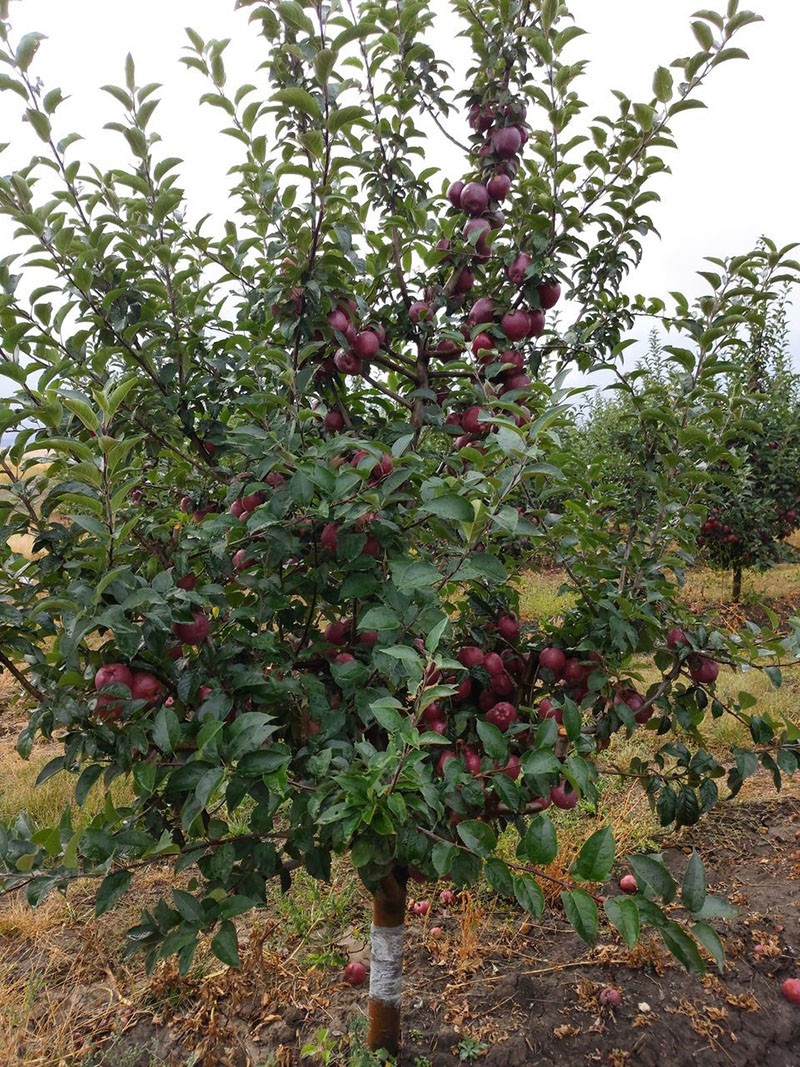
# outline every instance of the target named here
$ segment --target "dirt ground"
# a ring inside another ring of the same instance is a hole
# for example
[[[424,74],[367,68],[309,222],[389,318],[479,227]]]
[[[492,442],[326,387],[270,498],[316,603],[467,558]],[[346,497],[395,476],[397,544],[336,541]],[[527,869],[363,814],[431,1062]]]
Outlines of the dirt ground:
[[[666,841],[665,858],[680,873],[687,849],[696,845],[706,860],[711,890],[738,905],[737,917],[715,923],[723,938],[728,959],[722,978],[711,965],[707,978],[689,977],[665,952],[659,940],[650,934],[631,953],[609,933],[595,949],[587,949],[554,911],[535,924],[494,898],[465,895],[450,909],[435,903],[430,916],[409,918],[402,1067],[444,1067],[469,1061],[502,1067],[592,1067],[689,1067],[699,1064],[738,1067],[800,1067],[800,1007],[785,1002],[779,989],[783,978],[800,975],[800,791],[792,788],[790,797],[719,807],[701,826]],[[6,1062],[84,1067],[154,1067],[195,1064],[205,1067],[288,1067],[326,1063],[347,1066],[362,1034],[367,986],[352,989],[341,982],[341,966],[308,967],[290,941],[274,952],[280,924],[268,919],[245,933],[245,968],[239,973],[222,971],[182,981],[165,965],[134,996],[98,953],[94,976],[87,958],[82,984],[63,990],[64,1023],[71,1030],[74,1055],[48,1060],[26,1053],[38,1022],[33,1012]],[[0,933],[0,958],[32,973],[51,964],[32,941],[27,948]],[[82,949],[92,953],[91,937],[75,912],[48,947],[60,944],[64,960]],[[608,985],[621,991],[620,1007],[600,1008],[597,993]],[[301,1049],[311,1044],[321,1051],[301,1057]],[[355,937],[348,946],[356,958],[361,948]]]

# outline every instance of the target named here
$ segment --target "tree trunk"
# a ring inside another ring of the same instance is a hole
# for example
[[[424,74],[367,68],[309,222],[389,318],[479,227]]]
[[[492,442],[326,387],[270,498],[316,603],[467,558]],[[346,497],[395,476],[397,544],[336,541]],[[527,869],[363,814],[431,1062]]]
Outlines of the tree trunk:
[[[399,870],[383,879],[373,898],[373,922],[371,930],[371,955],[367,1045],[371,1051],[383,1049],[395,1057],[399,1053],[402,985],[404,923],[406,907],[406,879]]]
[[[735,603],[739,602],[741,598],[742,578],[742,566],[735,566],[733,570],[733,575],[732,598]]]

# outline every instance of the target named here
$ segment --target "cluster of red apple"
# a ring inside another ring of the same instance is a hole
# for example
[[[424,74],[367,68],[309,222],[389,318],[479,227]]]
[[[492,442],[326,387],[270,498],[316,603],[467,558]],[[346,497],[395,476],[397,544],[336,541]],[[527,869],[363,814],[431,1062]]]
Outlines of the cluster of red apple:
[[[711,543],[735,545],[741,541],[740,537],[733,532],[731,526],[723,522],[718,513],[712,512],[707,520],[701,525],[697,543],[701,546]]]
[[[125,663],[113,662],[100,666],[94,675],[95,709],[100,719],[105,722],[118,721],[122,716],[127,702],[143,701],[142,708],[152,708],[162,703],[166,696],[166,688],[160,679],[148,671],[133,669]],[[191,622],[175,622],[171,630],[178,642],[168,651],[172,659],[181,658],[183,645],[197,646],[204,643],[210,632],[210,623],[204,611],[194,611]],[[194,574],[180,580],[185,582],[184,588],[191,588],[194,580]]]

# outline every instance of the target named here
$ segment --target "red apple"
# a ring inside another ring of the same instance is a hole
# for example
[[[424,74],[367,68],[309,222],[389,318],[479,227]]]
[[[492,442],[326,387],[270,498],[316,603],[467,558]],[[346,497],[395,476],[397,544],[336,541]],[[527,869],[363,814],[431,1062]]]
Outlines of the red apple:
[[[560,298],[561,292],[561,285],[556,281],[552,279],[544,281],[537,286],[537,290],[540,301],[540,305],[543,310],[548,310],[555,306]]]
[[[520,286],[524,283],[526,272],[533,263],[532,257],[528,253],[520,252],[507,268],[506,272],[509,279],[513,284]]]
[[[538,309],[534,309],[529,313],[530,327],[529,335],[536,338],[540,337],[543,333],[545,328],[545,318],[543,312]]]
[[[452,183],[449,187],[446,194],[448,199],[454,208],[459,209],[462,207],[461,200],[462,191],[465,189],[465,183],[460,180]]]
[[[523,134],[520,128],[516,126],[508,126],[495,130],[491,137],[491,147],[495,155],[502,159],[509,159],[518,153],[523,143]]]
[[[511,643],[515,642],[520,637],[520,623],[518,618],[514,614],[510,614],[501,615],[497,621],[497,632],[503,639]]]
[[[530,313],[522,309],[517,309],[516,311],[508,312],[501,317],[500,326],[503,332],[510,341],[514,342],[522,340],[531,333],[531,317]]]
[[[619,881],[619,886],[622,891],[630,894],[638,892],[638,884],[636,878],[631,874],[626,874],[621,877]]]
[[[335,310],[330,312],[327,317],[329,323],[332,328],[340,333],[345,334],[350,322],[348,315],[342,308],[338,307]]]
[[[512,780],[516,780],[519,776],[521,772],[521,766],[519,757],[512,753],[509,757],[507,762],[500,772]]]
[[[794,978],[786,978],[781,986],[781,990],[786,1000],[795,1005],[800,1005],[800,979]]]
[[[489,200],[489,192],[484,184],[477,182],[471,182],[463,187],[460,196],[460,208],[473,216],[479,215],[488,208]]]
[[[556,705],[546,697],[539,704],[537,708],[540,719],[549,718],[554,718],[559,725],[563,720],[563,708]]]
[[[493,706],[486,714],[486,721],[494,725],[504,733],[513,723],[518,721],[518,716],[516,708],[510,702],[502,701]]]
[[[361,373],[363,368],[362,360],[353,352],[349,352],[342,349],[338,349],[334,356],[334,362],[336,369],[345,374],[356,375]]]
[[[432,313],[429,304],[424,301],[415,301],[409,306],[408,313],[410,321],[414,324],[427,321],[432,318]]]
[[[344,980],[352,986],[359,986],[365,981],[366,975],[366,970],[363,964],[352,960],[344,969]]]
[[[337,523],[328,523],[323,528],[320,538],[320,544],[323,549],[334,554],[337,552],[338,546],[337,536],[341,526]]]
[[[197,577],[193,572],[189,572],[176,581],[176,586],[181,589],[189,591],[196,589]]]
[[[205,641],[210,631],[210,625],[208,619],[203,611],[195,611],[193,615],[193,622],[177,622],[172,625],[172,632],[183,644],[200,645]]]
[[[467,320],[470,326],[475,326],[482,323],[488,323],[493,321],[495,316],[495,303],[493,299],[489,297],[480,297],[472,306],[469,312]]]
[[[357,333],[352,345],[352,352],[361,359],[368,360],[376,356],[380,348],[381,343],[377,334],[371,329],[368,328]]]
[[[456,895],[454,891],[450,889],[443,889],[439,895],[439,900],[442,905],[446,907],[452,906],[456,900]]]
[[[123,686],[130,690],[132,685],[133,675],[131,671],[127,665],[120,663],[111,663],[101,666],[97,671],[94,678],[94,685],[96,690],[99,691],[112,685],[116,685]]]
[[[622,996],[619,990],[613,987],[605,987],[598,993],[598,1001],[601,1006],[612,1008],[620,1007]]]
[[[687,663],[692,680],[696,683],[702,685],[712,684],[716,681],[719,671],[719,664],[714,660],[709,657],[694,654],[688,657]]]
[[[681,627],[673,627],[667,632],[666,639],[667,646],[673,650],[681,646],[689,643],[686,632]]]
[[[436,771],[440,776],[444,776],[447,764],[452,760],[457,758],[454,752],[449,750],[442,753],[439,758],[436,765]]]
[[[566,663],[566,656],[562,650],[553,646],[548,646],[541,651],[539,658],[539,664],[541,668],[551,672],[555,680],[560,679]]]
[[[491,198],[499,201],[504,199],[508,194],[511,188],[512,180],[509,175],[502,173],[497,173],[490,178],[487,184],[487,190]]]
[[[131,700],[144,700],[150,707],[162,700],[165,692],[164,687],[159,679],[149,672],[134,672],[131,687]]]
[[[561,809],[568,810],[576,806],[578,799],[578,794],[566,780],[563,780],[558,784],[550,789],[550,796],[553,804]]]
[[[326,413],[324,425],[325,429],[328,433],[339,433],[344,427],[344,418],[341,412],[337,409],[332,409]]]

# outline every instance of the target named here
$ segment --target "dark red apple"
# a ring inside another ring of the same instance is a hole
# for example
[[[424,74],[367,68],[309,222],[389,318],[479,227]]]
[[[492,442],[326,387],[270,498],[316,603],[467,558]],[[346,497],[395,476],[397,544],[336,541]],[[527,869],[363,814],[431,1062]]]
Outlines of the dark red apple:
[[[193,645],[201,645],[206,639],[210,631],[210,625],[208,619],[203,611],[195,611],[193,615],[193,622],[177,622],[172,625],[172,633],[184,644]]]
[[[347,374],[356,375],[361,373],[363,368],[362,360],[353,352],[348,352],[343,349],[338,349],[334,356],[334,363],[336,368],[341,372]]]
[[[491,652],[485,655],[484,662],[484,666],[490,675],[500,675],[505,673],[505,665],[500,655],[494,652]]]
[[[247,569],[254,564],[254,560],[248,556],[247,551],[245,548],[237,550],[237,551],[232,558],[232,567],[238,572],[240,572]]]
[[[143,700],[151,707],[163,699],[165,691],[164,686],[158,678],[149,672],[134,672],[130,688],[132,700]]]
[[[111,663],[101,666],[97,671],[94,678],[94,685],[96,690],[99,691],[113,685],[123,686],[130,690],[132,685],[133,675],[128,666],[122,663]]]
[[[565,810],[573,809],[576,805],[578,800],[578,794],[566,780],[562,780],[561,782],[551,788],[550,795],[552,802],[555,806]]]
[[[494,725],[503,732],[507,731],[512,724],[518,721],[519,718],[516,707],[507,701],[501,701],[494,705],[486,714],[486,721]]]
[[[555,306],[559,301],[561,294],[561,287],[559,283],[553,279],[549,279],[544,281],[537,286],[537,290],[540,301],[540,305],[543,310],[548,310]]]
[[[345,424],[343,414],[337,409],[332,409],[326,413],[324,424],[325,430],[329,433],[337,433],[343,430]]]
[[[486,186],[478,182],[471,182],[463,187],[460,196],[460,205],[461,209],[474,216],[479,215],[487,209],[489,204],[489,193]]]
[[[541,336],[544,332],[545,326],[545,318],[543,312],[537,308],[529,312],[530,326],[530,336],[537,338]]]
[[[329,323],[332,328],[340,333],[345,334],[350,322],[348,315],[342,308],[338,307],[329,313],[327,317]]]
[[[500,616],[497,621],[497,632],[503,639],[511,643],[515,642],[520,637],[520,623],[518,618],[513,614],[509,613]]]
[[[471,669],[483,665],[485,656],[483,651],[478,646],[463,646],[457,654],[458,661],[466,668]]]
[[[501,159],[508,159],[517,154],[522,146],[523,138],[520,128],[516,126],[508,126],[495,130],[491,137],[491,146],[494,153]]]
[[[495,303],[493,299],[489,297],[480,297],[472,306],[469,312],[467,320],[470,326],[475,326],[479,324],[493,322],[495,315]]]
[[[701,685],[711,684],[715,682],[719,673],[719,664],[714,660],[709,657],[693,654],[688,658],[687,663],[689,668],[689,672],[694,682]]]
[[[516,311],[508,312],[501,317],[500,326],[503,332],[510,341],[514,342],[522,340],[531,333],[531,317],[530,313],[522,309],[517,309]]]
[[[352,960],[344,969],[344,980],[352,986],[359,986],[365,981],[366,975],[366,970],[363,964]]]
[[[357,333],[352,345],[352,352],[358,357],[363,360],[368,360],[376,356],[380,348],[381,343],[377,334],[371,329],[367,328]]]
[[[410,321],[414,324],[427,321],[431,319],[432,315],[431,309],[428,303],[424,301],[415,301],[409,306],[408,313]]]
[[[320,544],[323,549],[334,554],[338,551],[338,533],[341,526],[337,523],[328,523],[323,528],[320,538]]]
[[[492,176],[487,183],[487,190],[491,198],[499,201],[504,199],[508,194],[511,188],[512,180],[510,175],[499,173]]]
[[[506,272],[509,279],[513,284],[520,286],[524,283],[526,272],[533,263],[532,257],[526,253],[520,252],[507,268]]]
[[[463,181],[459,180],[452,183],[449,187],[446,194],[448,199],[453,207],[457,209],[461,209],[461,194],[465,187],[465,183]]]
[[[667,632],[666,639],[667,646],[671,649],[676,649],[681,646],[688,644],[689,642],[686,632],[681,627],[673,627]]]
[[[553,646],[548,646],[541,651],[539,658],[539,664],[541,668],[551,672],[555,680],[560,679],[566,663],[566,655],[562,650]]]

